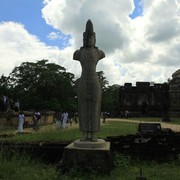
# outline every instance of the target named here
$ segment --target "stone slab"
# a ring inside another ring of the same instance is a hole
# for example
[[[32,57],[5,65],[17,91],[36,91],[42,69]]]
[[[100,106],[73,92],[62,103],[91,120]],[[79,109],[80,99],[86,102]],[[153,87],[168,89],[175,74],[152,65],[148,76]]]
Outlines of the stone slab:
[[[138,132],[142,134],[160,134],[161,132],[161,124],[159,123],[139,123],[138,128]]]
[[[109,148],[109,144],[105,142],[106,141],[102,139],[98,139],[97,142],[87,141],[76,140],[74,143],[74,145],[72,144],[69,145],[68,148],[83,148],[88,149],[90,148],[97,149],[101,148],[106,149],[108,150]]]
[[[65,171],[69,171],[72,168],[76,168],[84,170],[84,171],[91,170],[105,173],[110,171],[113,166],[112,157],[110,149],[110,142],[104,142],[104,144],[106,144],[102,147],[94,147],[94,143],[93,142],[93,147],[89,147],[90,144],[92,143],[86,142],[88,145],[88,147],[84,148],[84,145],[82,149],[82,147],[77,147],[74,145],[78,142],[79,144],[79,140],[72,143],[65,147],[62,160],[61,161],[60,166],[61,170]],[[80,141],[80,146],[82,146],[82,144]],[[104,141],[101,141],[99,142],[103,142]]]

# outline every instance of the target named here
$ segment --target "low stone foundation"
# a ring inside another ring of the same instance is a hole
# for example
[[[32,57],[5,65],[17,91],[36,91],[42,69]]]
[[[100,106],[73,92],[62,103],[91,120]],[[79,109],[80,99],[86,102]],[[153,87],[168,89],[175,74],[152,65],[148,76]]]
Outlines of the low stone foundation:
[[[7,112],[0,112],[0,127],[9,126],[13,126],[17,127],[18,125],[18,112],[13,111],[9,111]],[[44,111],[42,112],[41,113],[41,119],[40,124],[44,125],[45,124],[50,124],[54,122],[54,118],[55,112],[53,111]],[[28,127],[32,125],[33,121],[33,117],[34,111],[25,111],[23,112],[25,116],[25,118],[24,127]]]
[[[92,170],[100,172],[107,173],[111,170],[113,163],[110,150],[110,143],[100,139],[96,142],[87,141],[83,141],[77,140],[65,147],[63,156],[60,167],[62,171],[67,171],[71,169],[72,168],[79,168],[85,171],[90,171]]]

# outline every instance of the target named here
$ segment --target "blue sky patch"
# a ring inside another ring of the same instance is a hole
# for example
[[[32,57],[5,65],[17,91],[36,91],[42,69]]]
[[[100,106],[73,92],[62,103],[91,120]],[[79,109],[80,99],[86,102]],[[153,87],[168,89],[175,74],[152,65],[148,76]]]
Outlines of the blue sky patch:
[[[41,9],[42,9],[44,5],[42,0],[5,0],[1,2],[0,10],[1,14],[0,18],[0,22],[6,22],[10,21],[19,23],[24,25],[25,28],[29,33],[38,37],[40,41],[45,43],[46,45],[51,46],[56,46],[60,48],[60,49],[64,49],[65,47],[70,46],[69,41],[72,37],[68,34],[64,34],[59,30],[54,28],[46,23],[42,16]],[[135,5],[134,11],[128,16],[132,19],[133,19],[143,14],[143,0],[134,0],[134,7]]]
[[[0,18],[0,22],[6,22],[10,21],[19,23],[23,24],[25,28],[30,34],[35,35],[43,42],[47,45],[52,46],[56,46],[62,49],[70,45],[68,40],[72,37],[70,35],[66,35],[56,29],[55,29],[51,26],[47,25],[45,21],[42,17],[41,10],[43,8],[43,4],[42,0],[5,0],[1,2],[0,10],[1,14]],[[59,35],[57,39],[52,39],[48,38],[49,34],[53,33],[51,32],[54,32]]]
[[[135,19],[136,17],[144,15],[143,14],[143,0],[132,0],[134,1],[134,5],[135,7],[132,13],[130,15],[129,13],[129,17],[132,19]]]

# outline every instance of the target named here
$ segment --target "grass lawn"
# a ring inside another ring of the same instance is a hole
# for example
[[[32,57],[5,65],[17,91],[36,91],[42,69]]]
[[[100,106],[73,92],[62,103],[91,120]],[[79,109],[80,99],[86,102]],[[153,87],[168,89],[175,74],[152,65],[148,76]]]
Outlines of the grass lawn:
[[[26,141],[24,142],[35,141],[72,141],[76,140],[80,138],[82,133],[79,130],[78,126],[71,127],[65,128],[67,129],[59,128],[60,129],[55,128],[55,125],[45,125],[47,126],[42,126],[40,130],[36,132],[34,132],[27,134],[23,134],[18,135],[18,134],[10,138],[0,138],[1,139],[13,141]],[[97,134],[98,138],[102,138],[103,139],[107,137],[108,136],[113,136],[130,134],[134,134],[137,132],[138,124],[136,123],[123,122],[113,121],[109,121],[101,125],[101,128],[99,133]]]
[[[21,180],[56,180],[58,179],[69,180],[73,179],[78,180],[97,179],[109,180],[113,179],[118,180],[134,180],[139,174],[140,167],[147,179],[154,180],[179,180],[180,174],[180,157],[176,160],[170,161],[163,163],[159,163],[152,161],[141,161],[137,159],[132,159],[129,157],[123,156],[119,154],[116,154],[115,159],[115,167],[110,174],[100,174],[95,172],[89,173],[82,172],[81,170],[74,168],[69,173],[65,174],[61,174],[56,168],[55,164],[48,165],[41,162],[41,160],[35,159],[31,159],[28,155],[15,153],[12,157],[8,156],[8,152],[3,153],[1,149],[0,156],[0,179],[5,179],[12,180],[16,179]],[[77,127],[70,127],[66,129],[57,129],[52,125],[41,127],[40,131],[28,134],[16,135],[11,138],[1,138],[1,141],[5,140],[20,141],[72,141],[81,138],[81,133]],[[130,134],[135,134],[137,130],[138,123],[123,122],[113,121],[114,120],[104,123],[106,124],[101,124],[101,130],[98,134],[98,138],[105,138],[108,136],[114,136]]]
[[[7,158],[9,157],[4,155],[0,154],[0,160],[1,164],[0,167],[0,179],[17,180],[15,179],[22,180],[56,180],[60,179],[67,180],[85,180],[89,179],[94,180],[112,180],[110,179],[119,180],[134,180],[139,174],[141,168],[144,176],[148,179],[153,180],[179,180],[180,174],[180,158],[177,160],[164,163],[159,163],[151,161],[143,161],[132,159],[129,157],[123,156],[119,154],[116,154],[115,161],[115,168],[108,174],[102,174],[95,172],[87,173],[75,168],[70,171],[69,173],[63,174],[59,171],[57,171],[56,165],[50,165],[44,164],[39,160],[30,159],[27,155],[20,155],[16,154],[11,158]]]

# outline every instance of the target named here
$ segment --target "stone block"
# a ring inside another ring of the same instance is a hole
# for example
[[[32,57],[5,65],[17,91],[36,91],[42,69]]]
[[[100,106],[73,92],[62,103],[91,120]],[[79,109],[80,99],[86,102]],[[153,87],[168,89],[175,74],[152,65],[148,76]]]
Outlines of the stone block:
[[[79,168],[83,170],[84,171],[96,171],[106,173],[110,172],[111,169],[113,165],[111,153],[110,148],[110,142],[104,142],[104,145],[102,145],[102,143],[103,141],[100,141],[99,139],[97,140],[101,142],[99,143],[97,142],[91,142],[85,141],[87,142],[80,141],[78,140],[72,143],[65,147],[63,157],[60,164],[60,167],[62,171],[68,171],[73,168]],[[94,147],[97,145],[94,144],[98,144],[97,146],[99,146],[99,144],[101,144],[100,147]],[[87,144],[82,147],[83,142],[85,144]],[[81,147],[76,147],[79,146],[79,143]]]

